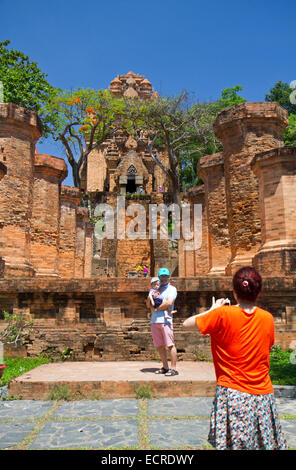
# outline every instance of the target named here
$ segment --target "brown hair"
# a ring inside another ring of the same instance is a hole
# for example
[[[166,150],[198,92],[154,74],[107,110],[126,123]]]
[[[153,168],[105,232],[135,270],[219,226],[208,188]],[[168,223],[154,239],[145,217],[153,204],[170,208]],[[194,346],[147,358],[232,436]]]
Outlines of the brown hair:
[[[262,289],[262,279],[259,273],[252,267],[248,266],[240,269],[236,272],[233,278],[233,288],[238,298],[242,300],[255,301]]]

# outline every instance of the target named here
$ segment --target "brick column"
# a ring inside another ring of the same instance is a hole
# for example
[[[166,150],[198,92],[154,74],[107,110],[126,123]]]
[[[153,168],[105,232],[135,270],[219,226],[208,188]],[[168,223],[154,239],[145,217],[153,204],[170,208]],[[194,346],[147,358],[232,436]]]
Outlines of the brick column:
[[[31,231],[31,260],[37,276],[58,276],[58,260],[59,238],[60,202],[60,184],[67,175],[67,167],[66,163],[63,159],[43,154],[35,154],[33,198],[32,226]]]
[[[75,278],[83,278],[84,276],[85,253],[86,243],[86,223],[88,220],[88,209],[83,207],[77,207],[77,217],[76,238],[76,242],[75,265]]]
[[[94,226],[91,222],[87,222],[85,226],[85,248],[84,269],[84,278],[91,278],[92,276],[92,272],[93,250],[93,242],[94,230]]]
[[[186,277],[203,275],[207,273],[209,269],[208,242],[208,231],[205,201],[205,186],[204,185],[189,189],[188,200],[191,205],[198,204],[202,205],[202,240],[201,247],[193,251],[189,250],[184,250],[184,240],[180,239],[178,248],[179,264],[179,277]],[[195,214],[192,206],[191,210],[191,214]]]
[[[225,271],[231,257],[230,242],[227,221],[226,194],[225,189],[224,166],[223,156],[220,152],[214,155],[210,155],[200,158],[198,166],[198,174],[203,179],[205,186],[205,200],[207,217],[208,237],[209,263],[209,270],[208,274],[217,275],[225,275]]]
[[[7,173],[7,168],[0,160],[0,182]],[[5,262],[1,257],[0,260],[0,278],[4,276]],[[4,152],[4,148],[3,151],[2,153],[2,149],[0,149],[0,157],[3,152]]]
[[[279,148],[256,155],[252,163],[252,168],[259,179],[262,234],[262,244],[258,253],[254,258],[253,262],[260,272],[266,275],[279,276],[296,275],[296,269],[296,164],[296,148],[287,148]]]
[[[286,110],[276,103],[243,103],[226,109],[219,113],[214,123],[214,130],[216,135],[221,141],[223,145],[223,152],[225,175],[228,224],[231,246],[231,260],[225,272],[230,275],[242,266],[251,264],[253,257],[260,248],[261,236],[261,229],[258,193],[259,191],[257,178],[251,170],[250,165],[252,159],[256,153],[283,146],[283,132],[288,124],[288,115]]]
[[[0,153],[2,162],[7,166],[7,173],[0,185],[0,225],[1,229],[0,238],[0,250],[5,262],[5,277],[30,277],[34,275],[34,270],[30,261],[30,237],[33,195],[33,180],[35,145],[42,133],[42,124],[36,113],[10,103],[0,103]]]
[[[75,265],[76,243],[76,234],[77,220],[76,215],[77,207],[81,199],[81,194],[79,189],[77,188],[66,186],[61,186],[61,205],[60,228],[59,264],[59,273],[60,277],[69,278],[73,278],[75,275]]]

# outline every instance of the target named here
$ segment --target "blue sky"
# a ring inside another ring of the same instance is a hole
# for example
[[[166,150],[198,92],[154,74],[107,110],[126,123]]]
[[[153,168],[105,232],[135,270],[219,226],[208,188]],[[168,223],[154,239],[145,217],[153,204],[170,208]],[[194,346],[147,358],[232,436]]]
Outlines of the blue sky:
[[[163,95],[175,95],[185,88],[201,101],[215,100],[219,98],[223,89],[237,85],[243,86],[241,95],[249,101],[264,101],[265,95],[279,79],[289,83],[296,78],[295,45],[296,2],[288,0],[250,1],[151,0],[147,1],[123,0],[104,1],[100,0],[54,0],[48,1],[26,0],[0,0],[0,16],[1,20],[0,41],[11,39],[10,46],[29,55],[31,60],[37,62],[41,70],[47,74],[49,83],[59,88],[72,89],[80,87],[107,88],[114,77],[131,71],[143,75],[151,81],[153,88]],[[38,147],[39,151],[62,157],[62,150],[48,141]],[[63,184],[72,184],[70,174]]]

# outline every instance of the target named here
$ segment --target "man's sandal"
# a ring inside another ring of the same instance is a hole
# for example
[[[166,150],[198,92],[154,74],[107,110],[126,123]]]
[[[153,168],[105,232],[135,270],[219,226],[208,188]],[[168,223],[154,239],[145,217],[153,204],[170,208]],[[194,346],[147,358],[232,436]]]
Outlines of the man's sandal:
[[[169,370],[170,369],[165,369],[163,366],[162,368],[156,371],[155,370],[155,374],[166,374]]]
[[[179,374],[176,370],[172,369],[169,369],[165,374],[165,376],[172,376],[179,375]]]

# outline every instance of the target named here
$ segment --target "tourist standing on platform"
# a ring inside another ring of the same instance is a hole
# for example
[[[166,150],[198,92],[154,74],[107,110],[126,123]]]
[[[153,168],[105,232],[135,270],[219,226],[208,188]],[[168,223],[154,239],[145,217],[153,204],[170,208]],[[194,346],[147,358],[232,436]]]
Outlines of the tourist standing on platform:
[[[237,305],[229,306],[225,305],[228,299],[213,299],[213,304],[209,311],[188,318],[182,325],[190,329],[198,327],[202,334],[210,334],[213,359],[217,381],[216,392],[211,415],[208,440],[217,450],[253,450],[257,449],[272,450],[282,450],[287,449],[287,443],[282,433],[271,381],[269,374],[269,364],[270,350],[274,342],[274,322],[272,314],[256,306],[256,300],[262,289],[262,280],[260,274],[252,267],[244,267],[237,271],[233,278],[233,292]]]
[[[152,311],[151,322],[151,329],[154,345],[158,350],[162,364],[162,368],[156,371],[157,374],[164,374],[167,376],[174,376],[179,374],[176,369],[177,355],[177,351],[175,346],[173,328],[173,320],[172,316],[166,317],[165,311],[173,310],[174,302],[177,296],[177,291],[175,287],[170,284],[170,274],[169,270],[165,268],[161,268],[158,272],[158,276],[160,280],[159,296],[162,300],[162,303]],[[171,368],[168,365],[166,348],[170,350]],[[147,309],[152,307],[149,294],[146,301]]]

